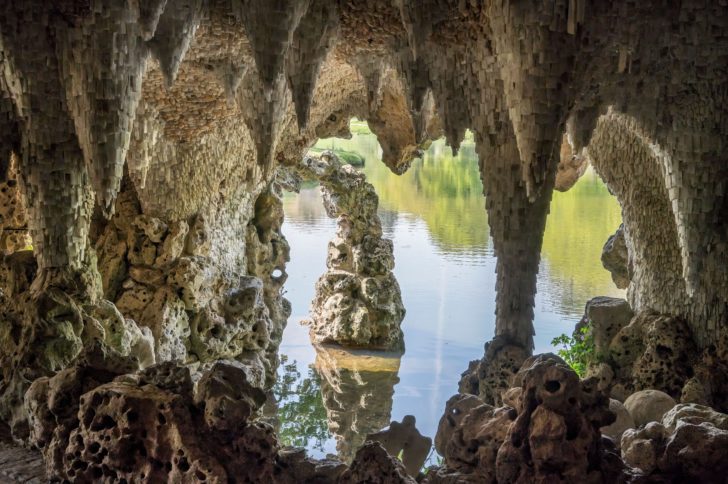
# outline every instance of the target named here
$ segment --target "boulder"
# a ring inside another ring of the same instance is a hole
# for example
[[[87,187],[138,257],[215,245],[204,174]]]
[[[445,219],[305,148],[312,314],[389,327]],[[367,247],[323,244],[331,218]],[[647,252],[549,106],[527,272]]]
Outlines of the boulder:
[[[711,408],[706,406],[695,404],[677,404],[665,413],[662,418],[661,422],[668,432],[674,432],[678,426],[679,422],[683,422],[698,425],[704,422],[707,422],[722,430],[728,431],[728,415],[723,413],[718,412]]]
[[[665,414],[676,405],[675,400],[665,393],[658,390],[649,389],[647,390],[642,390],[631,395],[624,401],[624,406],[632,417],[635,425],[639,427],[650,422],[661,422]]]
[[[623,433],[628,429],[634,428],[635,424],[634,420],[624,405],[616,399],[610,399],[609,406],[610,411],[615,414],[616,418],[615,422],[609,425],[600,428],[601,433],[613,439],[616,445],[619,447]]]
[[[592,299],[587,302],[582,320],[577,326],[575,334],[579,336],[578,332],[583,325],[590,325],[592,337],[593,336],[595,349],[598,354],[605,354],[608,350],[610,344],[617,333],[623,328],[629,324],[634,315],[633,311],[626,300],[618,298],[600,296]]]

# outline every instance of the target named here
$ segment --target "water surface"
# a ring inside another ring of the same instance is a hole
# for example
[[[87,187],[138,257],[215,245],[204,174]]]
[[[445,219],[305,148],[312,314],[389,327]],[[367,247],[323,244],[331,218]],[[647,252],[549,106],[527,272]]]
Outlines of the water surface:
[[[483,344],[494,335],[495,287],[495,264],[473,138],[466,140],[456,157],[442,140],[432,144],[422,160],[416,160],[409,171],[401,176],[393,175],[380,160],[381,152],[374,134],[358,134],[350,140],[320,140],[318,147],[351,150],[367,159],[363,171],[380,196],[380,212],[385,236],[394,240],[395,271],[407,313],[402,325],[407,350],[401,358],[376,354],[350,355],[330,349],[315,350],[309,342],[307,329],[297,323],[307,317],[317,278],[325,271],[327,243],[334,234],[336,223],[325,215],[318,186],[308,186],[299,193],[284,195],[286,221],[282,230],[292,246],[286,289],[293,311],[280,348],[285,361],[275,390],[278,400],[281,438],[285,444],[307,447],[314,457],[338,452],[349,458],[364,436],[408,414],[415,415],[420,432],[433,438],[447,399],[456,392],[459,376],[467,367],[469,361],[483,356]],[[535,311],[535,352],[553,351],[550,341],[559,334],[570,333],[582,314],[586,300],[597,295],[623,296],[599,262],[603,242],[620,226],[620,207],[591,169],[568,193],[555,193],[545,234]]]

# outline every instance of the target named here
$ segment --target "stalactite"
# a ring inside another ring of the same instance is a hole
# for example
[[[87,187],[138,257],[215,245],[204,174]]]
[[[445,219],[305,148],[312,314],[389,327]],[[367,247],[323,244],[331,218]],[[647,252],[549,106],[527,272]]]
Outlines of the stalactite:
[[[326,56],[335,43],[339,27],[339,13],[337,4],[326,0],[310,0],[310,5],[307,11],[303,16],[293,36],[292,42],[287,55],[285,68],[287,80],[295,107],[299,129],[304,129],[308,122],[311,101],[320,68]]]
[[[176,78],[178,70],[194,36],[202,16],[203,0],[167,0],[168,4],[160,19],[154,36],[149,43],[151,52],[158,60],[168,86],[172,85]]]
[[[566,14],[564,5],[527,6],[510,2],[492,3],[489,17],[493,32],[493,43],[497,57],[505,95],[522,162],[523,177],[527,187],[529,199],[533,201],[538,197],[541,187],[545,185],[555,146],[560,143],[569,92],[569,75],[576,55],[574,37],[565,33]]]
[[[287,52],[292,43],[294,33],[301,19],[309,7],[310,0],[231,0],[234,13],[243,23],[252,48],[258,74],[265,90],[269,94],[276,89],[277,78],[283,71]]]
[[[66,26],[59,22],[56,26],[56,36],[59,42],[61,81],[65,89],[68,105],[74,120],[76,134],[84,154],[90,177],[100,206],[108,215],[113,209],[113,203],[119,188],[137,105],[141,95],[141,86],[148,50],[143,40],[135,9],[125,2],[119,3],[102,0],[93,0],[91,14],[83,18],[78,25]]]
[[[143,37],[145,41],[149,41],[154,36],[158,23],[168,1],[169,0],[137,0],[139,11],[139,21]]]
[[[272,157],[275,152],[282,126],[285,121],[285,115],[290,95],[283,77],[279,77],[275,84],[273,91],[268,91],[260,78],[256,69],[248,69],[241,82],[242,88],[238,90],[238,104],[241,110],[243,118],[250,131],[256,148],[258,165],[263,167],[267,170],[274,162]]]

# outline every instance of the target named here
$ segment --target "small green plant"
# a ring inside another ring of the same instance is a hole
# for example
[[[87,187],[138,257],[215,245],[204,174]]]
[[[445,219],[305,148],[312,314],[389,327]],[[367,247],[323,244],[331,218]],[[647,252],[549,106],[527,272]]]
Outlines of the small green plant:
[[[557,353],[580,377],[584,377],[588,366],[592,362],[597,360],[591,324],[589,323],[580,328],[576,334],[571,336],[563,334],[553,339],[551,344],[558,348]]]

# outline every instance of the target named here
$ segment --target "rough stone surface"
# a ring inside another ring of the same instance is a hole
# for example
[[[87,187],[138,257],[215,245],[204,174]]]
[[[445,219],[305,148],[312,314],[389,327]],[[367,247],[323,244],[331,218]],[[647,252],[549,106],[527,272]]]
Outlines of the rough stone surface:
[[[616,381],[624,385],[628,393],[645,389],[658,389],[678,399],[685,383],[692,375],[692,363],[699,355],[691,338],[690,330],[682,319],[647,311],[644,311],[637,314],[628,325],[619,330],[609,345],[608,356],[616,373]]]
[[[269,189],[277,165],[296,164],[315,139],[345,132],[350,116],[367,119],[380,139],[386,164],[400,174],[427,138],[443,133],[455,150],[468,127],[475,134],[496,263],[496,336],[509,343],[492,350],[463,385],[497,404],[515,359],[505,347],[530,355],[533,345],[533,311],[542,238],[565,135],[572,155],[586,154],[622,205],[625,243],[631,264],[628,299],[640,323],[623,328],[626,340],[610,347],[616,380],[626,394],[644,388],[661,388],[675,398],[703,399],[719,408],[728,408],[728,373],[726,201],[728,119],[725,82],[728,14],[723,2],[582,2],[323,1],[309,0],[162,1],[136,2],[27,0],[3,3],[0,12],[0,173],[5,182],[13,155],[37,265],[22,263],[2,285],[0,415],[21,438],[29,431],[22,396],[33,381],[74,366],[85,349],[102,340],[96,363],[148,355],[144,326],[154,335],[155,357],[206,365],[245,346],[245,358],[265,359],[272,375],[276,342],[260,343],[280,331],[277,284],[248,265],[247,235],[259,196]],[[711,480],[722,464],[703,445],[722,443],[720,431],[685,423],[668,462],[677,479]],[[255,285],[244,276],[260,279],[253,308],[267,307],[269,324],[266,329],[229,314],[229,302]],[[102,218],[129,209],[135,191],[138,208],[108,223]],[[221,338],[195,335],[194,328],[221,328]],[[662,320],[639,318],[648,310],[660,312]],[[120,320],[103,300],[122,307]]]
[[[576,327],[575,336],[578,336],[578,331],[582,325],[589,325],[594,342],[594,346],[597,354],[604,355],[608,352],[611,343],[615,336],[621,329],[629,324],[634,314],[627,301],[623,299],[607,297],[596,297],[587,302],[584,315],[581,321]]]
[[[367,482],[375,482],[381,484],[414,484],[416,481],[408,475],[404,465],[395,457],[389,455],[385,449],[377,442],[367,442],[358,450],[350,468],[345,471],[341,476],[339,480],[339,484],[351,484]]]
[[[626,238],[624,234],[624,224],[621,224],[615,233],[609,237],[602,250],[601,260],[602,264],[611,274],[613,281],[618,288],[623,289],[628,288],[631,278],[631,267],[628,248],[626,244]]]
[[[651,422],[661,422],[664,415],[677,404],[675,400],[665,393],[658,390],[647,389],[639,391],[629,396],[624,402],[624,406],[632,417],[636,426],[641,426]]]
[[[327,151],[319,158],[305,157],[299,171],[306,177],[318,180],[321,184],[325,209],[329,216],[337,219],[337,233],[329,243],[326,273],[317,280],[315,297],[311,305],[311,318],[306,322],[310,327],[312,340],[316,343],[336,343],[344,346],[391,350],[404,350],[404,340],[400,325],[405,314],[399,286],[393,274],[394,260],[392,240],[382,238],[382,227],[377,213],[378,198],[372,185],[366,182],[365,176],[350,165],[343,165],[333,153]]]
[[[492,405],[499,405],[503,400],[503,393],[510,389],[512,381],[516,374],[529,356],[529,351],[520,346],[509,343],[506,339],[497,336],[491,341],[486,343],[484,359],[470,362],[470,368],[462,374],[458,389],[463,393],[468,393],[477,395],[485,402]]]
[[[402,462],[409,475],[416,478],[419,474],[422,467],[430,452],[432,445],[432,439],[424,436],[417,430],[415,417],[410,415],[406,415],[401,422],[392,421],[387,429],[371,434],[367,435],[366,440],[379,442],[390,455],[399,457]]]
[[[601,433],[611,438],[619,448],[622,436],[625,431],[636,427],[635,422],[629,411],[627,409],[624,404],[615,399],[611,398],[609,402],[609,410],[616,416],[616,420],[612,424],[600,428]]]
[[[668,423],[669,428],[658,422],[652,422],[639,429],[627,430],[622,439],[622,456],[625,462],[647,476],[647,482],[696,482],[717,483],[724,482],[728,466],[725,459],[725,451],[728,447],[728,432],[725,427],[725,415],[713,412],[704,407],[679,405],[664,417],[663,423]],[[715,426],[715,422],[719,423],[722,427]]]

